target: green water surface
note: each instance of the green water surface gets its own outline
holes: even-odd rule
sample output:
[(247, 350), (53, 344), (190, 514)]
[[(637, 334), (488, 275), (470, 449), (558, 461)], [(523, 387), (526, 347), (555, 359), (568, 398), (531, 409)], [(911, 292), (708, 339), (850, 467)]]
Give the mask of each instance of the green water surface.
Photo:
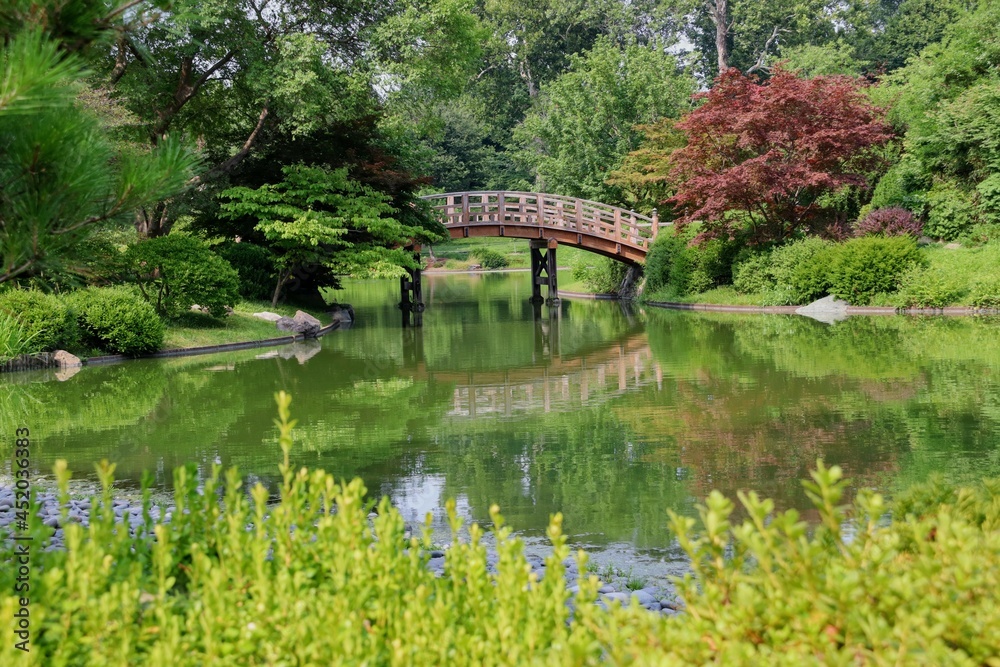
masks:
[(363, 477), (373, 495), (388, 495), (411, 521), (420, 522), (429, 511), (442, 527), (444, 499), (455, 498), (464, 517), (486, 523), (492, 502), (528, 540), (541, 538), (551, 513), (562, 511), (571, 542), (634, 563), (677, 559), (667, 527), (667, 508), (687, 513), (714, 487), (730, 494), (752, 487), (784, 507), (809, 508), (799, 482), (818, 458), (841, 465), (857, 487), (875, 487), (890, 493), (937, 470), (964, 482), (1000, 473), (1000, 325), (996, 320), (965, 318), (852, 318), (831, 326), (799, 316), (713, 314), (656, 310), (610, 302), (565, 299), (559, 311), (544, 306), (538, 319), (529, 303), (528, 274), (427, 276), (423, 328), (403, 329), (395, 281), (354, 282), (332, 297), (355, 306), (358, 324), (313, 343), (273, 349), (86, 368), (69, 377), (48, 373), (12, 375), (0, 378), (0, 431), (11, 445), (15, 427), (30, 426), (35, 442), (31, 466), (44, 475), (63, 457), (78, 476), (87, 477), (101, 458), (115, 461), (122, 486), (135, 486), (146, 468), (166, 490), (175, 466), (195, 461), (204, 475), (214, 463), (237, 466), (249, 480), (275, 487), (280, 456), (273, 425), (275, 391), (288, 390), (299, 423), (294, 458), (300, 465), (319, 466), (344, 478)]

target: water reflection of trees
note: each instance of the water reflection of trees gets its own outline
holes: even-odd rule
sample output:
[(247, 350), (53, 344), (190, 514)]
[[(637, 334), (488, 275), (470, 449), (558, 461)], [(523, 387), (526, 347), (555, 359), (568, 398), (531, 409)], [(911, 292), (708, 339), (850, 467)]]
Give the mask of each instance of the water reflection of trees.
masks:
[(665, 393), (653, 399), (671, 408), (632, 418), (625, 407), (619, 412), (640, 434), (654, 440), (671, 433), (685, 443), (681, 452), (664, 451), (661, 455), (691, 466), (695, 491), (700, 495), (712, 488), (756, 488), (794, 507), (804, 503), (797, 479), (803, 477), (818, 455), (845, 467), (858, 485), (898, 486), (939, 469), (963, 480), (1000, 472), (997, 461), (1000, 438), (998, 378), (1000, 350), (995, 321), (962, 319), (852, 318), (831, 326), (797, 317), (771, 317), (657, 312), (650, 315), (648, 327), (651, 349), (672, 381), (664, 383)]

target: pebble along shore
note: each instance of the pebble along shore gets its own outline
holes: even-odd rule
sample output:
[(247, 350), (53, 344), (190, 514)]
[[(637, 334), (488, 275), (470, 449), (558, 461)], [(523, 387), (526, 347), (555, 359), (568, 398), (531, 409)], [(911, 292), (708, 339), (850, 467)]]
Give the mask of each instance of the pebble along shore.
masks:
[[(632, 591), (606, 583), (600, 587), (598, 605), (608, 609), (615, 601), (624, 606), (636, 604), (650, 611), (670, 615), (679, 613), (680, 605), (671, 593), (652, 586)], [(38, 514), (43, 524), (55, 530), (44, 550), (49, 551), (66, 548), (58, 498), (55, 492), (39, 492), (36, 497), (39, 504)], [(117, 521), (129, 526), (132, 535), (143, 525), (142, 507), (141, 503), (124, 498), (113, 499), (112, 505)], [(11, 531), (15, 518), (15, 494), (12, 486), (0, 486), (0, 532), (7, 533)], [(69, 500), (67, 519), (87, 527), (90, 520), (91, 500), (78, 498)], [(579, 574), (576, 562), (572, 557), (564, 562), (566, 583), (570, 592), (575, 594), (579, 589)], [(446, 548), (430, 550), (427, 567), (437, 576), (444, 575)], [(169, 522), (175, 509), (174, 505), (163, 505), (153, 504), (150, 509), (151, 518)], [(543, 557), (529, 554), (526, 558), (540, 581), (545, 575), (546, 566)], [(487, 561), (489, 571), (495, 574), (498, 558), (495, 552), (488, 550)]]

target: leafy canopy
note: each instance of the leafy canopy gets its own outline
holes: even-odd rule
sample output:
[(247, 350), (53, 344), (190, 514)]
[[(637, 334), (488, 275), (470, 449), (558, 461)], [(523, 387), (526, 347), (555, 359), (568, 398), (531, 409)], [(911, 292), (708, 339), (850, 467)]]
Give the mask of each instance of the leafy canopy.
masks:
[(125, 254), (126, 273), (138, 286), (144, 298), (155, 307), (159, 315), (176, 318), (196, 304), (207, 309), (213, 317), (223, 317), (226, 313), (226, 308), (235, 306), (239, 299), (239, 276), (229, 262), (217, 255), (202, 240), (182, 234), (174, 234), (144, 241), (130, 247)]
[(255, 188), (235, 187), (222, 192), (221, 215), (231, 218), (248, 217), (257, 220), (256, 229), (264, 235), (276, 258), (279, 274), (273, 300), (276, 304), (285, 286), (296, 274), (324, 269), (343, 274), (365, 271), (390, 275), (398, 274), (400, 267), (417, 268), (411, 253), (403, 247), (413, 240), (435, 241), (443, 236), (425, 228), (405, 225), (396, 218), (388, 196), (349, 178), (347, 168), (333, 169), (299, 164), (283, 167), (283, 181)]
[(681, 72), (677, 60), (662, 49), (633, 44), (621, 49), (603, 38), (585, 55), (572, 57), (570, 70), (543, 88), (539, 100), (515, 135), (522, 147), (522, 158), (535, 169), (539, 189), (611, 203), (623, 202), (623, 190), (606, 182), (610, 174), (630, 151), (639, 147), (641, 135), (633, 126), (651, 123), (665, 117), (677, 117), (688, 108), (690, 97), (695, 90), (695, 80)]

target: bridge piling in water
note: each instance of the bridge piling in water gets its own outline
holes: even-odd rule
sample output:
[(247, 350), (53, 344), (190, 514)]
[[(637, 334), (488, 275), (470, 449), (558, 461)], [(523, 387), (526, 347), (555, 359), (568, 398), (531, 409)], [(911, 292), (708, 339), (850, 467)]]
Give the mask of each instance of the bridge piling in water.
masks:
[(418, 327), (422, 326), (422, 314), (425, 308), (422, 295), (422, 279), (420, 265), (420, 245), (415, 245), (407, 249), (412, 249), (417, 265), (417, 269), (405, 269), (408, 275), (400, 277), (401, 300), (398, 306), (402, 312), (402, 324), (404, 328), (409, 326)]
[[(547, 239), (529, 239), (531, 266), (532, 295), (530, 299), (532, 304), (540, 304), (544, 302), (551, 307), (558, 307), (560, 302), (557, 279), (557, 263), (556, 250), (559, 242), (553, 238)], [(544, 284), (547, 288), (546, 298), (542, 297), (541, 288)]]

